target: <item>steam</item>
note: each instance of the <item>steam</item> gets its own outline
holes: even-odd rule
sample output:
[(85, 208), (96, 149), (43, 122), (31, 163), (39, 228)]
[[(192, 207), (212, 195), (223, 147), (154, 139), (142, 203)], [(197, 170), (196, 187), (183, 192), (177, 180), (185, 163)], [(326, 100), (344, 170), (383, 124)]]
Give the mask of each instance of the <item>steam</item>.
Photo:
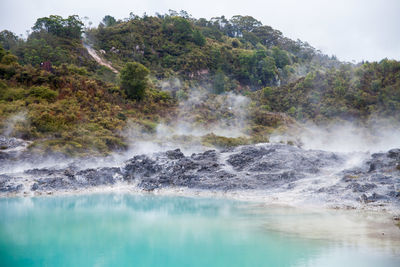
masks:
[(142, 154), (151, 155), (155, 153), (180, 148), (183, 153), (188, 155), (205, 151), (210, 149), (210, 147), (205, 147), (202, 142), (202, 137), (208, 134), (213, 134), (226, 137), (235, 137), (246, 136), (246, 132), (248, 124), (248, 113), (250, 101), (247, 97), (230, 92), (222, 95), (211, 94), (209, 88), (199, 86), (190, 88), (177, 78), (171, 78), (166, 80), (158, 81), (158, 85), (161, 90), (169, 92), (179, 100), (178, 110), (174, 119), (168, 122), (162, 122), (156, 125), (153, 132), (149, 132), (149, 129), (134, 121), (128, 121), (127, 125), (121, 134), (128, 143), (128, 150), (124, 152), (113, 153), (107, 160), (108, 162), (119, 163), (130, 158), (134, 155), (138, 155)]
[[(208, 88), (201, 86), (188, 89), (178, 78), (172, 78), (168, 80), (160, 81), (159, 85), (162, 90), (169, 91), (180, 100), (175, 120), (160, 123), (154, 126), (151, 133), (140, 124), (131, 120), (121, 134), (129, 144), (128, 150), (121, 152), (116, 152), (109, 156), (101, 158), (80, 159), (80, 163), (75, 163), (78, 168), (82, 167), (87, 168), (120, 166), (123, 162), (135, 155), (144, 154), (148, 155), (173, 149), (180, 148), (184, 154), (188, 155), (210, 149), (202, 144), (202, 137), (208, 134), (234, 138), (247, 136), (249, 125), (248, 116), (250, 101), (247, 97), (230, 92), (219, 95), (212, 94)], [(323, 126), (309, 123), (290, 129), (284, 133), (276, 133), (269, 137), (271, 142), (291, 142), (305, 149), (314, 149), (334, 152), (347, 153), (364, 152), (349, 159), (348, 166), (359, 165), (365, 158), (365, 154), (388, 150), (400, 146), (400, 123), (382, 119), (374, 118), (363, 125), (349, 122), (338, 122)], [(38, 162), (22, 164), (20, 162), (18, 167), (13, 165), (0, 167), (0, 171), (6, 168), (12, 172), (33, 168), (57, 166), (60, 161), (64, 162), (63, 166), (71, 164), (75, 161), (64, 158), (59, 159), (50, 154), (48, 159), (42, 158)], [(3, 134), (7, 137), (14, 133), (18, 124), (27, 122), (26, 112), (21, 112), (9, 118), (4, 124)]]
[(375, 119), (370, 120), (364, 125), (359, 125), (349, 122), (344, 122), (336, 123), (325, 126), (318, 126), (314, 124), (308, 123), (302, 126), (300, 130), (295, 131), (291, 134), (275, 135), (270, 138), (271, 141), (276, 142), (285, 141), (283, 142), (293, 141), (304, 149), (315, 149), (336, 152), (348, 153), (355, 152), (368, 152), (372, 153), (386, 151), (396, 147), (400, 147), (400, 127), (399, 123), (394, 122), (383, 119)]
[[(186, 144), (180, 139), (176, 136), (168, 135), (167, 134), (163, 135), (162, 131), (158, 129), (164, 127), (168, 127), (164, 124), (158, 124), (156, 133), (148, 133), (144, 128), (144, 127), (137, 123), (129, 121), (125, 129), (122, 134), (129, 144), (129, 147), (127, 151), (123, 153), (123, 158), (127, 159), (134, 155), (146, 154), (148, 155), (159, 152), (164, 152), (168, 150), (175, 149), (179, 147), (187, 153), (194, 153), (202, 150), (203, 149), (196, 148), (196, 144), (189, 137), (189, 144)], [(164, 131), (169, 132), (169, 129)], [(201, 146), (199, 142), (198, 146)]]
[[(20, 173), (26, 170), (34, 168), (53, 168), (57, 169), (61, 168), (70, 167), (80, 169), (121, 166), (123, 162), (136, 155), (146, 154), (153, 157), (156, 153), (179, 148), (186, 155), (202, 152), (211, 149), (202, 144), (202, 137), (212, 133), (216, 135), (228, 137), (237, 137), (246, 135), (248, 108), (250, 101), (247, 97), (230, 93), (219, 95), (212, 94), (205, 88), (197, 87), (191, 89), (187, 97), (179, 97), (180, 101), (176, 118), (172, 122), (158, 124), (153, 133), (149, 133), (148, 129), (138, 123), (130, 120), (121, 134), (129, 144), (127, 151), (116, 152), (106, 157), (86, 158), (82, 158), (77, 161), (71, 158), (54, 155), (44, 155), (38, 161), (34, 160), (30, 160), (16, 164), (10, 164), (0, 167), (0, 171), (10, 173)], [(172, 79), (161, 83), (163, 90), (169, 90), (172, 92), (184, 91), (181, 88), (182, 84), (179, 79)], [(9, 119), (6, 129), (5, 134), (9, 134), (13, 132), (14, 127), (18, 122), (25, 121), (26, 113), (19, 113)]]
[(15, 126), (19, 123), (23, 123), (27, 121), (27, 116), (26, 118), (27, 113), (25, 112), (20, 112), (16, 114), (12, 116), (11, 116), (7, 119), (6, 124), (4, 128), (3, 135), (7, 137), (8, 137), (14, 132)]
[(178, 78), (174, 77), (167, 80), (165, 80), (159, 81), (159, 85), (161, 88), (161, 90), (170, 92), (173, 96), (175, 96), (177, 91), (178, 91), (181, 89), (182, 85), (181, 81)]
[[(189, 90), (188, 96), (176, 96), (180, 100), (176, 117), (173, 121), (160, 123), (156, 127), (154, 133), (149, 133), (139, 124), (132, 121), (128, 123), (127, 127), (122, 134), (129, 144), (129, 150), (125, 153), (128, 159), (132, 155), (156, 153), (178, 148), (185, 154), (198, 153), (210, 149), (202, 144), (201, 138), (208, 134), (214, 134), (219, 136), (232, 137), (246, 136), (248, 109), (250, 101), (247, 97), (229, 92), (229, 93), (221, 95), (215, 95), (210, 93), (206, 88), (200, 87), (196, 87)], [(186, 94), (181, 88), (182, 84), (178, 78), (173, 78), (168, 80), (159, 82), (160, 89), (176, 94), (178, 92)]]
[(174, 123), (166, 124), (160, 124), (157, 128), (157, 136), (160, 137), (179, 135), (194, 136), (198, 137), (213, 133), (220, 136), (231, 137), (237, 137), (246, 135), (247, 120), (248, 112), (247, 112), (250, 101), (247, 97), (241, 95), (237, 95), (231, 92), (223, 95), (212, 95), (203, 89), (196, 88), (191, 90), (187, 99), (180, 102), (178, 116)]

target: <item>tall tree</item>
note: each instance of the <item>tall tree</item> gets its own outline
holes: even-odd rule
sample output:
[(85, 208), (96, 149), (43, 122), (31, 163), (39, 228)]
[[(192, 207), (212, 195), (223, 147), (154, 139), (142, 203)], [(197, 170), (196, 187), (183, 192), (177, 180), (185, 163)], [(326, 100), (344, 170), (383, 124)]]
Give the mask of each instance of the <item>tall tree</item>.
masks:
[(16, 47), (19, 39), (13, 32), (6, 30), (4, 30), (0, 32), (0, 43), (3, 47), (4, 49), (8, 50), (12, 49)]
[(60, 16), (56, 15), (51, 15), (48, 17), (39, 18), (36, 22), (32, 28), (32, 30), (37, 32), (44, 31), (57, 36), (61, 37), (65, 37), (78, 39), (81, 37), (82, 31), (84, 25), (77, 15), (73, 15), (68, 17), (69, 18), (64, 19)]
[(243, 33), (243, 31), (251, 32), (258, 27), (259, 27), (263, 24), (261, 22), (250, 16), (244, 16), (236, 15), (231, 18), (230, 23), (232, 24), (234, 32), (236, 33), (236, 36), (241, 36)]
[(117, 22), (115, 18), (109, 15), (107, 15), (103, 18), (102, 23), (107, 27), (113, 26), (117, 24)]

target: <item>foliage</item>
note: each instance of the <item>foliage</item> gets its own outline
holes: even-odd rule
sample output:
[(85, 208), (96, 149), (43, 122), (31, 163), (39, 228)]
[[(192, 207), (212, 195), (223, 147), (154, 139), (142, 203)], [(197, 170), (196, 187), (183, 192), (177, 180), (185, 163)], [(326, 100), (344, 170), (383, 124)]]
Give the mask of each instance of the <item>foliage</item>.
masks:
[[(128, 19), (118, 20), (107, 14), (97, 28), (86, 29), (87, 42), (93, 44), (95, 48), (102, 51), (104, 57), (118, 69), (122, 69), (126, 63), (134, 61), (143, 64), (158, 78), (167, 78), (171, 76), (177, 76), (185, 80), (205, 80), (212, 83), (217, 71), (222, 71), (225, 77), (238, 86), (234, 89), (239, 91), (244, 87), (255, 89), (287, 83), (304, 74), (294, 71), (300, 67), (308, 72), (317, 68), (329, 68), (340, 64), (337, 60), (323, 55), (306, 43), (291, 40), (283, 36), (281, 32), (265, 25), (251, 16), (235, 16), (230, 19), (223, 17), (215, 17), (210, 20), (193, 18), (185, 11), (178, 12), (172, 11), (168, 14), (153, 16), (143, 15), (143, 17), (132, 14)], [(38, 65), (49, 61), (52, 65), (71, 64), (86, 68), (90, 74), (103, 80), (115, 82), (115, 77), (103, 71), (90, 57), (80, 40), (83, 24), (76, 15), (65, 18), (55, 15), (37, 19), (26, 42), (7, 30), (0, 33), (0, 43), (17, 56), (20, 64)]]
[[(192, 103), (191, 111), (185, 114), (191, 122), (200, 125), (214, 125), (221, 118), (229, 120), (236, 115), (222, 100), (231, 91), (248, 96), (252, 99), (248, 112), (246, 130), (247, 137), (227, 138), (210, 134), (202, 138), (203, 144), (225, 147), (257, 142), (266, 142), (273, 131), (286, 129), (295, 122), (293, 118), (300, 121), (313, 120), (319, 123), (337, 119), (366, 120), (372, 116), (392, 117), (400, 121), (400, 62), (391, 60), (354, 65), (341, 63), (333, 56), (323, 55), (308, 44), (284, 37), (282, 33), (249, 16), (235, 16), (230, 19), (223, 16), (210, 19), (195, 19), (185, 12), (170, 11), (168, 14), (153, 16), (131, 14), (128, 19), (118, 20), (108, 15), (97, 28), (85, 29), (87, 38), (82, 41), (83, 24), (77, 16), (70, 16), (65, 19), (59, 16), (51, 16), (38, 19), (33, 28), (33, 32), (25, 40), (6, 30), (0, 32), (0, 128), (5, 127), (8, 118), (17, 114), (26, 114), (26, 121), (17, 123), (12, 134), (33, 141), (32, 149), (54, 150), (72, 154), (81, 154), (94, 152), (107, 153), (113, 150), (126, 148), (122, 131), (123, 127), (132, 122), (139, 125), (148, 133), (154, 133), (160, 120), (170, 121), (178, 113), (176, 101), (189, 98), (191, 88), (203, 87), (214, 92)], [(98, 65), (91, 57), (82, 42), (88, 42), (121, 73), (119, 77), (106, 67)], [(170, 94), (157, 89), (160, 79), (177, 79), (181, 82)]]
[(171, 17), (169, 20), (165, 20), (163, 26), (163, 31), (167, 33), (172, 35), (172, 39), (176, 42), (182, 42), (189, 41), (191, 38), (193, 31), (192, 27), (189, 21), (186, 19), (182, 17)]
[(224, 92), (225, 91), (226, 83), (226, 78), (223, 72), (219, 68), (216, 73), (214, 77), (213, 88), (214, 86), (214, 91), (218, 94), (220, 94)]
[(129, 62), (121, 71), (121, 87), (129, 98), (139, 100), (143, 99), (147, 85), (147, 77), (150, 71), (146, 67), (139, 63), (135, 62)]
[(213, 134), (209, 134), (202, 137), (202, 141), (203, 145), (209, 146), (213, 146), (221, 148), (226, 148), (249, 144), (251, 143), (250, 139), (243, 137), (232, 138), (228, 137), (220, 136)]
[(13, 33), (7, 30), (4, 30), (0, 32), (0, 43), (3, 47), (4, 49), (9, 50), (17, 46), (19, 42), (19, 38)]
[(117, 24), (117, 22), (115, 18), (109, 15), (106, 15), (102, 20), (102, 22), (105, 27), (109, 27), (113, 26)]
[(29, 66), (12, 65), (8, 66), (0, 64), (0, 68), (13, 66), (15, 72), (9, 77), (0, 71), (0, 129), (7, 126), (6, 119), (23, 113), (25, 120), (17, 123), (11, 135), (34, 141), (30, 149), (40, 151), (58, 151), (72, 155), (80, 155), (88, 153), (108, 153), (113, 150), (127, 148), (121, 133), (128, 120), (132, 120), (141, 125), (154, 128), (154, 121), (158, 120), (162, 113), (165, 117), (175, 104), (168, 94), (151, 88), (145, 98), (139, 103), (133, 102), (126, 98), (126, 94), (114, 85), (91, 79), (85, 70), (73, 65), (54, 66), (53, 73)]
[(4, 49), (0, 44), (0, 63), (4, 65), (10, 65), (16, 63), (17, 63), (17, 57)]
[[(218, 71), (222, 71), (224, 76), (240, 86), (235, 89), (240, 90), (241, 86), (248, 86), (255, 89), (287, 82), (295, 78), (296, 73), (285, 68), (295, 64), (331, 66), (335, 60), (321, 56), (316, 50), (307, 44), (283, 37), (281, 33), (268, 26), (264, 26), (257, 20), (250, 16), (234, 16), (229, 20), (223, 16), (214, 18), (210, 20), (192, 18), (186, 13), (170, 12), (170, 14), (151, 16), (132, 16), (124, 21), (117, 21), (113, 26), (94, 28), (87, 31), (96, 48), (106, 51), (105, 57), (116, 65), (121, 67), (128, 62), (135, 61), (145, 65), (157, 78), (166, 78), (173, 75), (185, 80), (207, 80), (212, 83)], [(314, 56), (320, 58), (317, 63), (311, 60)]]
[(193, 39), (194, 43), (198, 45), (199, 46), (204, 46), (206, 42), (206, 40), (204, 36), (200, 31), (196, 29), (193, 33)]
[(29, 95), (34, 97), (46, 100), (50, 102), (54, 101), (57, 98), (58, 94), (59, 93), (45, 86), (39, 86), (37, 87), (32, 87), (30, 90)]
[(81, 41), (81, 36), (83, 29), (83, 24), (77, 16), (70, 16), (65, 19), (59, 16), (52, 16), (41, 18), (37, 20), (33, 28), (33, 32), (25, 40), (6, 30), (0, 32), (0, 44), (12, 53), (17, 56), (19, 64), (29, 64), (37, 66), (44, 62), (48, 62), (53, 65), (60, 65), (66, 63), (80, 66), (84, 66), (91, 71), (95, 72), (99, 67), (89, 55)]
[(69, 38), (80, 39), (82, 33), (83, 25), (84, 25), (81, 21), (77, 15), (70, 16), (64, 20), (61, 16), (54, 15), (50, 15), (49, 17), (38, 18), (36, 22), (32, 28), (32, 30), (37, 32), (44, 31), (59, 37)]
[(278, 87), (266, 87), (261, 91), (255, 92), (253, 96), (259, 105), (268, 105), (272, 111), (279, 112), (286, 112), (292, 116), (300, 120), (312, 119), (318, 121), (336, 118), (337, 117), (344, 119), (366, 119), (372, 116), (394, 117), (400, 119), (399, 113), (400, 109), (400, 62), (385, 59), (380, 62), (367, 63), (355, 68), (349, 65), (343, 66), (339, 69), (332, 69), (324, 73), (316, 71), (290, 84)]
[(276, 66), (281, 69), (285, 67), (285, 66), (290, 64), (290, 60), (286, 52), (282, 50), (277, 47), (273, 47), (272, 50), (272, 56), (274, 59), (276, 63)]

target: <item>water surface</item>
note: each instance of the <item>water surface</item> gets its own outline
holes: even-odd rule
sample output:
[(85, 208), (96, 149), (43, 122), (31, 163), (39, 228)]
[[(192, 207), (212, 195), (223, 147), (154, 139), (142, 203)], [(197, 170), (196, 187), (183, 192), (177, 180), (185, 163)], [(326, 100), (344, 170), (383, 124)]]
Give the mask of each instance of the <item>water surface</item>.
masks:
[[(335, 235), (341, 231), (340, 226), (327, 230), (317, 226), (336, 219), (340, 221), (347, 220), (345, 216), (330, 213), (324, 214), (277, 207), (271, 207), (230, 200), (123, 194), (93, 194), (89, 195), (22, 198), (8, 198), (0, 199), (0, 266), (342, 266), (358, 266), (363, 267), (374, 266), (400, 266), (400, 258), (396, 240), (375, 243), (368, 242), (364, 238), (369, 235), (366, 231), (343, 229), (343, 235)], [(345, 231), (357, 233), (348, 239), (339, 237), (349, 236)]]

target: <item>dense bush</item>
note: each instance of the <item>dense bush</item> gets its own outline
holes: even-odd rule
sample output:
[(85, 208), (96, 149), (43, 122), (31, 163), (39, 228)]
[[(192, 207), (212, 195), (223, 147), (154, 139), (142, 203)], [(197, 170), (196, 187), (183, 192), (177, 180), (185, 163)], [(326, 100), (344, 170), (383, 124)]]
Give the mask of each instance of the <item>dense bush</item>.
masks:
[(142, 100), (145, 94), (145, 91), (148, 85), (147, 77), (150, 71), (140, 63), (133, 62), (129, 62), (121, 71), (121, 90), (122, 88), (130, 99)]
[(311, 60), (314, 56), (319, 58), (319, 65), (332, 65), (335, 60), (321, 56), (316, 50), (304, 43), (283, 37), (282, 33), (262, 24), (251, 16), (235, 16), (229, 20), (224, 17), (209, 20), (201, 19), (197, 20), (186, 15), (175, 12), (169, 14), (154, 16), (131, 16), (128, 20), (118, 21), (110, 26), (90, 29), (87, 33), (97, 48), (106, 51), (105, 56), (116, 65), (123, 66), (125, 62), (134, 61), (139, 62), (149, 68), (154, 75), (163, 78), (172, 75), (176, 75), (183, 79), (193, 79), (213, 81), (214, 77), (221, 78), (221, 73), (235, 84), (237, 80), (239, 86), (233, 89), (240, 89), (240, 86), (250, 86), (256, 88), (279, 83), (285, 83), (291, 79), (294, 74), (284, 67), (299, 63), (312, 66), (316, 62)]

